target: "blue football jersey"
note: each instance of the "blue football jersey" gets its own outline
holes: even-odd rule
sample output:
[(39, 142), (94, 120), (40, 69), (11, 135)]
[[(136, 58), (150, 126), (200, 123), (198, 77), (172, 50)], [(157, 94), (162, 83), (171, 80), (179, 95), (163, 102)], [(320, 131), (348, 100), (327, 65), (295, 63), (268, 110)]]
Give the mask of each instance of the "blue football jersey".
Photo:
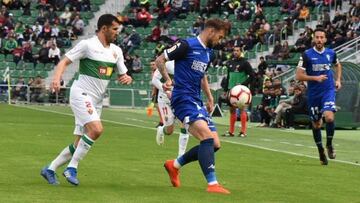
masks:
[(298, 66), (299, 68), (303, 68), (306, 72), (307, 75), (312, 76), (327, 75), (328, 79), (322, 82), (312, 81), (308, 81), (308, 88), (307, 92), (309, 97), (322, 95), (325, 91), (335, 91), (335, 88), (333, 72), (331, 69), (334, 64), (338, 63), (337, 57), (335, 52), (331, 49), (325, 48), (322, 52), (318, 52), (314, 47), (305, 51), (300, 59)]
[(202, 43), (198, 37), (190, 38), (180, 41), (170, 48), (165, 50), (164, 53), (166, 60), (175, 60), (174, 79), (174, 88), (172, 92), (172, 98), (175, 98), (184, 96), (191, 97), (197, 100), (197, 101), (201, 101), (201, 80), (204, 76), (210, 61), (212, 50), (208, 48)]

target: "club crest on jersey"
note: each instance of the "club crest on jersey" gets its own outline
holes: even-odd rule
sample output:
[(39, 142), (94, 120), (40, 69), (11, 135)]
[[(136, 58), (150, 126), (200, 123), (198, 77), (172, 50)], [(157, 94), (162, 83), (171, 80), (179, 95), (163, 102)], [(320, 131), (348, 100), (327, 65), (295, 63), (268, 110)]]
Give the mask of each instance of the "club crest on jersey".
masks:
[(329, 62), (330, 60), (330, 55), (328, 54), (326, 54), (326, 56), (328, 60)]
[(117, 58), (117, 56), (116, 52), (114, 52), (112, 53), (115, 59)]

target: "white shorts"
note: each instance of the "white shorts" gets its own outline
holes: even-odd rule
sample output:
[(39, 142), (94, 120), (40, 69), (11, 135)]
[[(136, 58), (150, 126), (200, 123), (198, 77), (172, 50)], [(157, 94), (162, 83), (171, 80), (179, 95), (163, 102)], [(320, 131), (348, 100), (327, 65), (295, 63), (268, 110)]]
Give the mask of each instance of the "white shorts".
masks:
[(75, 118), (75, 125), (74, 134), (76, 135), (80, 135), (80, 136), (84, 134), (84, 125), (90, 122), (95, 121), (100, 121), (101, 112), (102, 108), (102, 103), (95, 103), (95, 99), (94, 99), (81, 89), (79, 88), (71, 88), (70, 93), (70, 106), (74, 114)]
[(170, 104), (163, 102), (159, 102), (158, 104), (160, 115), (163, 121), (165, 127), (166, 126), (170, 126), (174, 124), (175, 120), (175, 115), (174, 115), (171, 107)]

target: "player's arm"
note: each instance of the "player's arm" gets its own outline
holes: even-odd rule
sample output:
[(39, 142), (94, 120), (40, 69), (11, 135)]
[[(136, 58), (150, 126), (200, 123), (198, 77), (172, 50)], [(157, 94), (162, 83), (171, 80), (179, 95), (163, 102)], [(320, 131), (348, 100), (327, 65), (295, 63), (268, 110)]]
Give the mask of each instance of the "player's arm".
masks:
[(335, 53), (334, 61), (335, 63), (335, 84), (336, 90), (339, 90), (341, 88), (341, 84), (342, 70), (342, 66), (339, 60), (337, 58)]
[(156, 58), (155, 63), (164, 80), (166, 81), (164, 85), (164, 86), (166, 90), (170, 90), (172, 85), (172, 82), (165, 65), (166, 61), (177, 60), (179, 60), (185, 57), (187, 52), (188, 47), (188, 43), (185, 41), (179, 41), (169, 49), (165, 49), (163, 53), (159, 56)]
[(60, 90), (60, 80), (62, 75), (66, 69), (68, 65), (72, 63), (74, 61), (82, 58), (86, 55), (87, 49), (87, 44), (85, 40), (82, 40), (69, 51), (65, 54), (65, 56), (58, 64), (55, 70), (54, 76), (50, 86), (50, 90), (57, 92), (61, 91)]
[(307, 57), (304, 53), (302, 57), (301, 56), (297, 67), (295, 78), (296, 80), (305, 81), (314, 81), (321, 82), (327, 79), (327, 76), (325, 75), (321, 75), (315, 76), (307, 75), (306, 70), (307, 64), (308, 62)]
[(161, 91), (163, 91), (163, 83), (161, 81), (161, 77), (162, 79), (161, 72), (160, 74), (159, 70), (155, 70), (154, 75), (153, 73), (152, 83), (154, 86), (156, 88)]
[(211, 92), (207, 78), (206, 74), (202, 79), (201, 82), (201, 87), (203, 91), (207, 98), (207, 103), (206, 105), (208, 112), (212, 112), (214, 107), (214, 100), (212, 95)]
[(255, 73), (252, 68), (252, 67), (249, 62), (246, 61), (244, 65), (245, 65), (245, 71), (248, 76), (249, 76), (243, 83), (243, 85), (248, 86), (255, 77)]
[(127, 74), (128, 69), (127, 68), (125, 65), (124, 60), (123, 54), (121, 49), (119, 47), (118, 52), (119, 56), (117, 61), (116, 63), (118, 74), (118, 81), (122, 84), (130, 84), (132, 82), (132, 78), (128, 75)]
[(61, 77), (65, 70), (66, 70), (67, 66), (71, 64), (72, 62), (66, 55), (57, 65), (50, 87), (50, 90), (54, 92), (59, 92), (60, 90), (61, 85), (60, 84)]

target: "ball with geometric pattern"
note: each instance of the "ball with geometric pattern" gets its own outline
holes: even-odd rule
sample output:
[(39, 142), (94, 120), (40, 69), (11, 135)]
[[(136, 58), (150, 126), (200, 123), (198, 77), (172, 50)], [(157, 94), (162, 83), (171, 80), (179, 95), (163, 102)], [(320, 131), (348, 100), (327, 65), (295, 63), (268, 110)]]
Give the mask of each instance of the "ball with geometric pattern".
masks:
[(249, 88), (243, 85), (236, 85), (230, 90), (229, 95), (229, 100), (231, 105), (235, 107), (237, 107), (241, 109), (247, 106), (251, 103), (252, 97), (251, 90), (250, 92)]

